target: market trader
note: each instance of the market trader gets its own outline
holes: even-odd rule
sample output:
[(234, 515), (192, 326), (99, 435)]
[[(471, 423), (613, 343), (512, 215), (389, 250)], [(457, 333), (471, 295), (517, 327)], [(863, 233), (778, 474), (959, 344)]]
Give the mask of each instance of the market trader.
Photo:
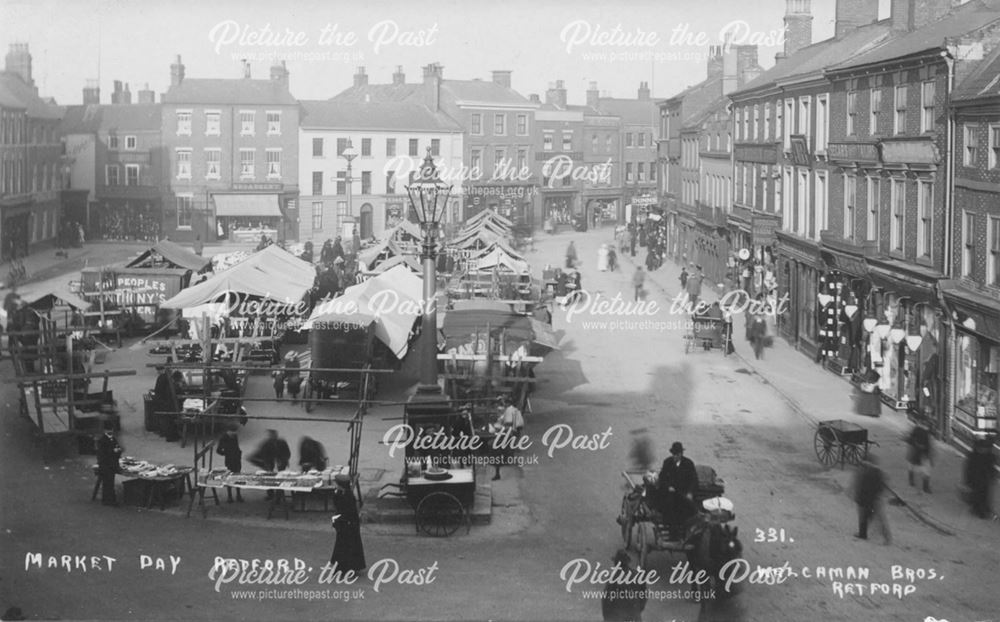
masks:
[(115, 490), (115, 476), (120, 470), (120, 457), (123, 450), (114, 435), (114, 423), (109, 420), (104, 422), (104, 434), (97, 440), (98, 475), (100, 479), (102, 494), (102, 504), (109, 506), (118, 506)]

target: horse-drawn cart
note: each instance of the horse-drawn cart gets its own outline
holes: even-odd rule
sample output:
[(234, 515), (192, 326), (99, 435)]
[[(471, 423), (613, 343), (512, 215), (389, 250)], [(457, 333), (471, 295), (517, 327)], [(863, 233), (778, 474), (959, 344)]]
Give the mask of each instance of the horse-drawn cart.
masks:
[(698, 350), (708, 351), (714, 349), (721, 349), (724, 355), (728, 355), (730, 351), (731, 331), (731, 324), (727, 323), (724, 318), (705, 314), (700, 315), (692, 314), (691, 319), (691, 330), (689, 334), (684, 335), (685, 341), (685, 354)]
[(857, 466), (862, 460), (867, 459), (871, 445), (878, 446), (877, 442), (868, 439), (868, 430), (862, 426), (843, 420), (827, 420), (819, 423), (817, 430), (814, 436), (814, 446), (819, 462), (828, 468), (839, 462), (842, 469), (846, 462)]

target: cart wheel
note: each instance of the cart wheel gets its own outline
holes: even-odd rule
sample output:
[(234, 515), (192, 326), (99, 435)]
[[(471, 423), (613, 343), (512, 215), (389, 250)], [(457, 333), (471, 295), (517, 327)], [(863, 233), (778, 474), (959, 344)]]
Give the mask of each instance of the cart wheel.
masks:
[(630, 550), (632, 543), (632, 531), (635, 524), (633, 516), (634, 514), (630, 500), (627, 494), (623, 497), (621, 510), (618, 519), (621, 526), (621, 533), (625, 548)]
[(837, 442), (835, 433), (829, 428), (825, 426), (820, 426), (816, 432), (814, 438), (814, 446), (818, 460), (822, 464), (827, 467), (831, 467), (837, 462), (838, 458), (836, 450)]
[(639, 567), (644, 570), (648, 569), (648, 557), (650, 546), (650, 541), (649, 543), (651, 526), (645, 523), (640, 523), (637, 535), (637, 545), (639, 556)]
[(435, 537), (447, 537), (455, 533), (466, 520), (465, 511), (460, 501), (452, 494), (438, 490), (428, 495), (421, 500), (416, 509), (416, 518), (417, 528), (428, 535)]
[(861, 464), (862, 459), (867, 458), (867, 452), (861, 445), (855, 444), (847, 444), (843, 449), (845, 462), (856, 466)]

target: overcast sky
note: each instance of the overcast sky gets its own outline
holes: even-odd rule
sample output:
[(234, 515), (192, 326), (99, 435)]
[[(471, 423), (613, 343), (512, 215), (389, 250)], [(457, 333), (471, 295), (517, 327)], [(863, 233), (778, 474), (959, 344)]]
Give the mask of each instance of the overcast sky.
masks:
[[(189, 78), (240, 77), (241, 58), (250, 58), (253, 77), (267, 78), (271, 53), (287, 57), (293, 95), (301, 99), (327, 99), (350, 85), (356, 66), (365, 66), (372, 82), (389, 82), (396, 65), (402, 65), (409, 81), (421, 80), (421, 66), (440, 61), (446, 78), (489, 80), (491, 69), (512, 69), (513, 87), (523, 94), (542, 93), (551, 81), (564, 79), (571, 103), (583, 103), (589, 81), (616, 97), (633, 97), (640, 81), (650, 82), (654, 97), (668, 97), (704, 78), (707, 47), (720, 43), (720, 32), (730, 24), (738, 42), (760, 42), (759, 59), (764, 68), (772, 66), (786, 0), (636, 0), (626, 3), (584, 0), (437, 0), (373, 1), (311, 0), (278, 2), (254, 0), (179, 1), (113, 0), (0, 0), (0, 44), (28, 42), (32, 53), (35, 79), (42, 94), (55, 97), (60, 104), (79, 104), (85, 79), (101, 77), (102, 103), (109, 103), (113, 79), (129, 83), (134, 93), (147, 83), (159, 95), (169, 86), (170, 63), (180, 53)], [(830, 37), (833, 31), (833, 0), (815, 0), (813, 4), (813, 42)], [(271, 39), (260, 34), (268, 26)]]

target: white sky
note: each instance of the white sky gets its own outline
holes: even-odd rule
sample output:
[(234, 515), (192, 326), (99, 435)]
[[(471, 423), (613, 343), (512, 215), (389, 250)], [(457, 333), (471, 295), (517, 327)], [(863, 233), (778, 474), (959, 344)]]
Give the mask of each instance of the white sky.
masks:
[[(745, 36), (772, 36), (782, 25), (785, 0), (636, 0), (618, 3), (590, 0), (382, 0), (308, 0), (279, 2), (255, 0), (0, 0), (0, 45), (4, 54), (10, 42), (28, 42), (32, 53), (35, 79), (43, 95), (53, 96), (61, 104), (80, 104), (85, 79), (100, 77), (103, 103), (109, 103), (113, 79), (130, 83), (133, 96), (146, 82), (159, 96), (169, 84), (170, 65), (177, 54), (182, 55), (188, 78), (240, 77), (240, 59), (257, 54), (329, 54), (327, 59), (300, 57), (287, 60), (293, 95), (301, 99), (327, 99), (350, 85), (356, 66), (364, 64), (372, 82), (389, 82), (396, 65), (402, 65), (409, 81), (421, 81), (421, 65), (440, 61), (446, 78), (489, 80), (491, 69), (512, 69), (513, 87), (523, 94), (544, 93), (549, 82), (564, 79), (571, 103), (583, 103), (589, 80), (617, 97), (634, 97), (640, 80), (650, 82), (654, 97), (668, 97), (704, 78), (706, 46), (718, 44), (720, 29), (735, 20), (745, 21)], [(227, 23), (258, 31), (268, 24), (273, 34), (290, 32), (304, 40), (302, 45), (243, 45), (221, 41)], [(830, 37), (833, 31), (834, 0), (813, 0), (813, 42)], [(567, 52), (567, 38), (610, 31), (618, 26), (632, 39), (631, 45), (575, 45)], [(343, 37), (352, 32), (356, 41), (320, 45), (321, 30), (328, 25)], [(691, 36), (704, 33), (705, 45), (670, 40), (673, 30), (686, 26)], [(759, 50), (760, 64), (769, 68), (779, 47), (762, 45)], [(253, 78), (267, 78), (270, 59), (252, 60)], [(617, 59), (587, 57), (590, 53), (632, 55)], [(376, 50), (375, 39), (388, 40)]]

